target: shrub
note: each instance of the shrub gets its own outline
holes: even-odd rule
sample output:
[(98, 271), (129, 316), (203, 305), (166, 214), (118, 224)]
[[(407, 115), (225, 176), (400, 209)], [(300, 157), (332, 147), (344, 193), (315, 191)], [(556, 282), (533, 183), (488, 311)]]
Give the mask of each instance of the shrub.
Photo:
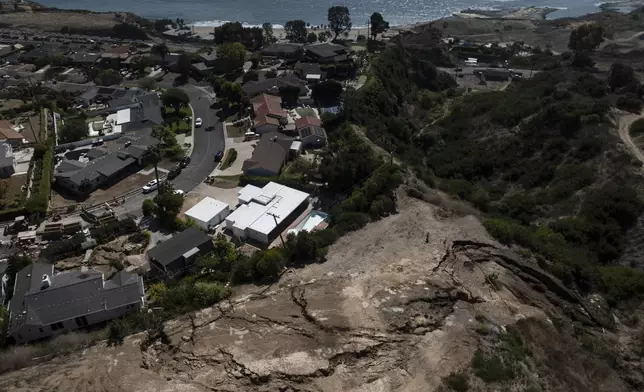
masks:
[(601, 283), (603, 290), (606, 294), (606, 298), (609, 304), (616, 305), (625, 302), (640, 299), (644, 294), (644, 272), (639, 271), (623, 266), (610, 266), (601, 268), (600, 267)]
[(630, 135), (634, 137), (640, 136), (640, 135), (644, 134), (644, 119), (640, 118), (633, 122), (630, 127)]
[(224, 170), (231, 166), (234, 162), (236, 159), (238, 154), (236, 150), (237, 149), (231, 148), (229, 149), (228, 149), (220, 167), (220, 170)]
[(456, 392), (467, 392), (469, 389), (469, 378), (466, 374), (462, 373), (451, 373), (450, 375), (443, 378), (442, 380), (445, 385), (452, 390)]
[(142, 204), (142, 210), (143, 214), (145, 217), (152, 216), (156, 210), (157, 207), (153, 199), (145, 199)]
[(487, 354), (480, 350), (477, 350), (472, 361), (472, 365), (475, 375), (487, 383), (504, 381), (512, 379), (515, 375), (511, 368), (505, 366), (501, 357), (495, 354)]
[(643, 105), (642, 101), (636, 94), (632, 93), (628, 93), (624, 95), (619, 97), (616, 103), (616, 107), (620, 109), (634, 113), (639, 113), (641, 110)]

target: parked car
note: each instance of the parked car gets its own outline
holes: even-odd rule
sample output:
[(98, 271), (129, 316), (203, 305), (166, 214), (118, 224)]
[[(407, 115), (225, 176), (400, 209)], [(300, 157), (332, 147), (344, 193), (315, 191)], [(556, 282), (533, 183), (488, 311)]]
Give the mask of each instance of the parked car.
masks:
[(126, 141), (124, 145), (124, 147), (128, 147), (133, 143), (130, 141)]
[(203, 123), (201, 118), (196, 118), (195, 121), (195, 127), (201, 127)]
[(220, 162), (223, 157), (224, 152), (220, 150), (215, 154), (214, 159), (215, 162)]
[(184, 191), (179, 189), (177, 189), (173, 191), (174, 196), (175, 195), (179, 195), (183, 197), (185, 197), (185, 195), (186, 195)]
[(145, 185), (144, 185), (142, 189), (143, 193), (148, 193), (153, 191), (157, 189), (159, 184), (155, 178), (154, 180), (152, 180)]
[(175, 178), (181, 173), (182, 169), (181, 165), (175, 165), (169, 170), (168, 175), (168, 179), (172, 179)]
[(186, 157), (183, 157), (180, 163), (181, 167), (183, 168), (187, 167), (190, 163), (191, 162), (191, 158), (188, 156), (184, 156)]

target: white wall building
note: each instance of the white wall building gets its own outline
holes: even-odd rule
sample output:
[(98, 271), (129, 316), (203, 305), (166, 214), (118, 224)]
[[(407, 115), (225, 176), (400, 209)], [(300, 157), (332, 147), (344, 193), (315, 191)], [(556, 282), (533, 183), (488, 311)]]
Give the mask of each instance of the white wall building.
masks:
[(301, 206), (308, 201), (309, 194), (274, 182), (270, 182), (261, 188), (251, 185), (247, 185), (238, 192), (238, 201), (240, 206), (226, 218), (226, 228), (232, 231), (235, 236), (254, 240), (267, 245), (272, 240), (275, 229), (285, 221)]
[(186, 212), (185, 215), (195, 221), (198, 226), (205, 230), (207, 230), (209, 226), (213, 227), (223, 221), (230, 213), (229, 205), (221, 201), (209, 197), (205, 197), (198, 203)]

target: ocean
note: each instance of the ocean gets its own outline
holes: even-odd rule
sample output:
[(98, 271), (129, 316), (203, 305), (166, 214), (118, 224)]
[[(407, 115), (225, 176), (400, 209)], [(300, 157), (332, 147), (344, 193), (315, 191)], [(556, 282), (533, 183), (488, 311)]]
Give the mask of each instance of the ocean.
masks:
[(266, 22), (282, 26), (287, 20), (302, 19), (313, 25), (327, 24), (327, 9), (334, 5), (345, 5), (349, 7), (353, 26), (365, 26), (370, 14), (376, 11), (381, 12), (390, 25), (400, 25), (437, 19), (467, 8), (494, 9), (503, 9), (533, 6), (557, 8), (557, 11), (548, 15), (548, 19), (561, 17), (576, 16), (599, 11), (597, 0), (539, 0), (533, 1), (521, 0), (347, 0), (340, 2), (335, 0), (162, 0), (38, 0), (41, 4), (52, 7), (72, 9), (86, 9), (96, 11), (128, 11), (147, 18), (157, 19), (161, 18), (182, 19), (186, 22), (198, 26), (215, 26), (227, 21), (238, 21), (248, 25), (260, 25)]

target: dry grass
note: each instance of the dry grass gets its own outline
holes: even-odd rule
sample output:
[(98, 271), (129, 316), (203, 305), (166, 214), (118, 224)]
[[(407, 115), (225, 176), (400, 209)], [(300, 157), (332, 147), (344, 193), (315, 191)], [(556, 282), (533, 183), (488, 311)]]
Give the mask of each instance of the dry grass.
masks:
[(9, 178), (0, 180), (0, 184), (7, 187), (6, 193), (2, 199), (5, 205), (9, 205), (15, 202), (20, 202), (21, 198), (23, 192), (21, 188), (27, 183), (28, 178), (26, 174), (23, 175), (13, 176)]
[(11, 347), (4, 351), (0, 352), (2, 359), (0, 362), (0, 373), (14, 370), (33, 365), (38, 362), (49, 360), (54, 357), (67, 354), (74, 351), (84, 348), (95, 343), (100, 340), (104, 339), (104, 331), (91, 332), (93, 333), (73, 332), (58, 336), (48, 341), (38, 344), (33, 345), (15, 346)]

